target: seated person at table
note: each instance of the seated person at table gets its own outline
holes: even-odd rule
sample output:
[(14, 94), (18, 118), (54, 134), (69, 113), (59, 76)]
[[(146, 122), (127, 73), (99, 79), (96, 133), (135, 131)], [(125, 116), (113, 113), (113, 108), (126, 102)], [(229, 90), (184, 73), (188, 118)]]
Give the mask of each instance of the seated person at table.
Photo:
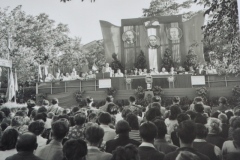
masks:
[(112, 69), (109, 65), (109, 63), (106, 63), (105, 67), (103, 69), (103, 73), (105, 73), (109, 72), (110, 73), (110, 77), (112, 77)]
[(217, 74), (217, 70), (210, 65), (209, 66), (207, 71), (206, 69), (206, 74)]
[(147, 69), (144, 69), (142, 75), (147, 75), (148, 73), (147, 74)]
[(169, 74), (173, 75), (176, 74), (178, 73), (174, 70), (174, 67), (171, 67)]
[(194, 75), (195, 73), (194, 68), (193, 70), (193, 66), (190, 66), (189, 69), (189, 74), (190, 74)]
[(71, 79), (71, 75), (70, 77), (69, 73), (66, 73), (66, 75), (63, 80), (64, 81), (72, 80)]
[(151, 70), (151, 75), (158, 75), (160, 73), (155, 69), (157, 68), (153, 68), (152, 72)]
[(72, 72), (71, 75), (72, 80), (78, 79), (79, 77), (77, 74), (76, 70), (75, 69), (74, 67)]
[(143, 74), (142, 69), (139, 69), (138, 74), (138, 75), (142, 75)]
[(65, 77), (63, 73), (61, 73), (61, 75), (59, 77), (60, 81), (61, 80), (65, 79)]
[(177, 71), (177, 74), (184, 74), (185, 73), (185, 69), (181, 66), (180, 65)]
[(161, 72), (158, 74), (163, 75), (168, 75), (169, 74), (164, 67), (163, 67)]
[(134, 75), (138, 75), (138, 71), (137, 68), (135, 68), (134, 73)]
[(90, 70), (88, 75), (86, 76), (90, 79), (93, 79), (97, 77), (95, 76), (97, 75), (93, 74), (94, 73)]
[(196, 74), (199, 75), (204, 75), (205, 70), (204, 69), (204, 65), (200, 64), (197, 68), (196, 70)]
[(56, 72), (56, 78), (55, 79), (59, 80), (60, 78), (60, 72)]
[(117, 73), (115, 73), (115, 77), (123, 77), (124, 76), (120, 69), (117, 69)]
[(49, 82), (53, 80), (55, 78), (49, 73), (45, 79), (45, 82)]

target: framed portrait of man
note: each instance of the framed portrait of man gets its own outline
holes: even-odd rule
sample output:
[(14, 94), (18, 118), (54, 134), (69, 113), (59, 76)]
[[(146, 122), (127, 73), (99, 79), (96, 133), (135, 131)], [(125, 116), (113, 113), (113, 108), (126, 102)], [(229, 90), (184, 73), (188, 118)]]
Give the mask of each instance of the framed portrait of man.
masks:
[(160, 38), (159, 37), (154, 35), (150, 35), (147, 40), (148, 47), (154, 49), (159, 47), (160, 45)]
[(133, 44), (134, 43), (136, 39), (136, 35), (134, 31), (132, 30), (128, 30), (124, 32), (122, 36), (122, 40), (126, 43), (129, 44)]
[(172, 27), (168, 29), (167, 35), (169, 39), (173, 41), (174, 40), (180, 40), (180, 38), (181, 38), (183, 34), (181, 29), (177, 27)]

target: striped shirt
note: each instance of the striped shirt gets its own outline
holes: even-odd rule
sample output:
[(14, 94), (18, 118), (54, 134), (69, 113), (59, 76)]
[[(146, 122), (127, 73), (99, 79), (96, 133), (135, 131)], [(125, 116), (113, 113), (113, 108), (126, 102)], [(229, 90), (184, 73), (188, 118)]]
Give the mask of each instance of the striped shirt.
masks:
[[(129, 138), (137, 141), (141, 143), (142, 141), (141, 136), (140, 138), (139, 130), (131, 130), (129, 133)], [(116, 135), (114, 139), (118, 138), (119, 136), (120, 135)]]

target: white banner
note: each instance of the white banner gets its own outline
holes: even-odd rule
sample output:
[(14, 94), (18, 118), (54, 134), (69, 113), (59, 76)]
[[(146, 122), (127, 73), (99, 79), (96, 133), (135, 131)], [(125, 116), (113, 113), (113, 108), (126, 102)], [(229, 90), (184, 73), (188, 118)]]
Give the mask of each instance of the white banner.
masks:
[(191, 76), (191, 79), (192, 85), (205, 85), (205, 76)]
[(111, 79), (99, 79), (99, 88), (111, 88)]

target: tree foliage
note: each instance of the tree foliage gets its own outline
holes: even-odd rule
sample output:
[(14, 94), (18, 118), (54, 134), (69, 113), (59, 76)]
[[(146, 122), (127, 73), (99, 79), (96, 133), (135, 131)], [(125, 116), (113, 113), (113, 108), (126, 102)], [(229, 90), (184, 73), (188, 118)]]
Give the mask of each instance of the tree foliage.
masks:
[(192, 46), (188, 52), (187, 56), (186, 57), (186, 61), (184, 63), (184, 68), (187, 70), (189, 70), (190, 65), (191, 66), (195, 69), (196, 69), (198, 64), (198, 60), (197, 57), (198, 59), (197, 55), (194, 50)]
[(124, 73), (124, 69), (120, 61), (119, 61), (116, 53), (113, 53), (112, 56), (113, 60), (110, 65), (110, 67), (114, 70), (115, 74), (119, 68), (123, 74)]
[(170, 49), (168, 47), (165, 51), (164, 56), (162, 62), (162, 69), (163, 67), (168, 71), (170, 71), (170, 68), (173, 67), (174, 67), (174, 65), (172, 57), (172, 53)]
[(142, 50), (141, 51), (136, 60), (135, 65), (134, 63), (135, 68), (142, 69), (142, 70), (147, 68), (147, 61), (145, 56)]

